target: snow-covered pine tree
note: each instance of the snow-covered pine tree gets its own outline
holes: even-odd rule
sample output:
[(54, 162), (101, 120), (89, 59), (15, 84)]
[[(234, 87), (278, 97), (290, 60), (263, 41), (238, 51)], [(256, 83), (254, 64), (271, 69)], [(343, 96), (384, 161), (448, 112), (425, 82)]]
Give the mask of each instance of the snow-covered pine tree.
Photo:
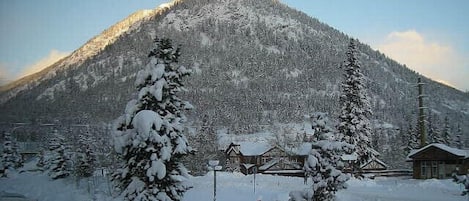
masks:
[(76, 174), (80, 177), (88, 177), (92, 176), (95, 169), (96, 158), (92, 147), (93, 143), (93, 141), (89, 132), (87, 132), (79, 134), (78, 139), (78, 149), (77, 158), (78, 160), (76, 170)]
[(350, 177), (340, 171), (344, 166), (340, 159), (343, 154), (352, 150), (353, 150), (353, 146), (345, 142), (339, 142), (336, 138), (335, 133), (329, 125), (327, 115), (324, 113), (317, 112), (312, 114), (311, 118), (312, 122), (312, 127), (315, 132), (315, 141), (312, 142), (312, 148), (308, 157), (304, 165), (305, 176), (312, 178), (312, 184), (311, 189), (304, 193), (302, 199), (318, 201), (329, 200), (333, 200), (335, 192), (346, 187), (345, 183)]
[(341, 140), (355, 146), (354, 151), (358, 157), (356, 162), (354, 163), (355, 169), (359, 170), (359, 167), (375, 157), (371, 149), (370, 137), (371, 135), (371, 127), (369, 118), (372, 114), (369, 99), (366, 92), (364, 76), (360, 70), (360, 65), (357, 56), (358, 52), (355, 40), (351, 39), (346, 53), (347, 59), (343, 67), (345, 71), (343, 80), (341, 86), (342, 92), (340, 96), (341, 110), (339, 118), (338, 131), (341, 136)]
[(45, 159), (46, 161), (45, 156), (45, 152), (44, 150), (40, 150), (38, 158), (39, 158), (36, 165), (38, 167), (42, 170), (40, 171), (43, 171), (45, 166), (46, 166), (45, 161), (46, 163)]
[(454, 143), (455, 145), (458, 149), (462, 149), (463, 147), (464, 142), (463, 144), (462, 134), (462, 130), (460, 124), (458, 124), (457, 127), (457, 129), (455, 141)]
[(402, 137), (403, 143), (406, 145), (405, 150), (404, 148), (406, 154), (409, 154), (411, 150), (416, 149), (419, 147), (418, 138), (417, 133), (419, 132), (415, 129), (414, 129), (411, 122), (410, 121), (407, 127), (407, 131), (403, 133), (405, 134), (403, 138)]
[(335, 132), (333, 128), (330, 126), (329, 119), (327, 116), (327, 113), (319, 112), (314, 112), (311, 116), (307, 116), (311, 122), (311, 126), (314, 132), (314, 133), (312, 141), (315, 142), (326, 139), (336, 139), (336, 136), (334, 136)]
[(442, 135), (442, 143), (448, 146), (452, 146), (451, 142), (452, 143), (453, 141), (451, 139), (452, 135), (451, 128), (448, 116), (446, 116), (444, 120), (444, 125)]
[(181, 162), (183, 156), (190, 152), (192, 148), (188, 144), (187, 140), (183, 133), (182, 123), (186, 120), (182, 110), (193, 108), (189, 103), (180, 99), (176, 94), (183, 90), (183, 78), (189, 76), (191, 71), (182, 66), (177, 65), (180, 49), (174, 48), (170, 39), (155, 39), (154, 48), (148, 56), (152, 59), (147, 66), (138, 72), (135, 84), (139, 92), (137, 98), (128, 102), (124, 114), (115, 121), (113, 134), (116, 152), (121, 155), (124, 164), (114, 175), (114, 181), (121, 190), (125, 200), (132, 200), (145, 201), (149, 200), (168, 201), (182, 200), (183, 194), (189, 188), (185, 182), (188, 175), (187, 170)]
[(52, 179), (56, 179), (68, 177), (70, 174), (70, 170), (69, 168), (70, 164), (70, 160), (67, 156), (66, 153), (66, 149), (64, 145), (64, 137), (60, 134), (59, 134), (57, 130), (54, 130), (53, 134), (50, 140), (49, 141), (49, 150), (50, 156), (48, 162), (49, 175)]
[(430, 132), (431, 136), (430, 137), (432, 141), (429, 142), (434, 143), (440, 143), (445, 144), (445, 140), (443, 136), (444, 135), (443, 130), (444, 129), (440, 129), (441, 125), (441, 123), (438, 117), (435, 117), (433, 121), (432, 128), (430, 129), (431, 133)]
[(430, 112), (427, 119), (427, 124), (426, 124), (428, 128), (427, 129), (427, 143), (430, 144), (435, 142), (435, 134), (436, 134), (434, 125), (433, 116)]
[(195, 150), (194, 156), (190, 158), (190, 163), (188, 164), (188, 168), (193, 175), (204, 175), (207, 171), (207, 162), (210, 160), (219, 160), (217, 153), (218, 147), (217, 148), (218, 143), (217, 139), (216, 132), (211, 123), (212, 119), (206, 115), (202, 119), (202, 123), (201, 127), (197, 133), (190, 142), (192, 142), (192, 146)]
[(18, 168), (22, 166), (22, 160), (20, 155), (19, 155), (15, 145), (15, 143), (10, 133), (6, 132), (4, 135), (3, 151), (2, 156), (3, 173), (6, 174), (7, 169), (14, 169)]

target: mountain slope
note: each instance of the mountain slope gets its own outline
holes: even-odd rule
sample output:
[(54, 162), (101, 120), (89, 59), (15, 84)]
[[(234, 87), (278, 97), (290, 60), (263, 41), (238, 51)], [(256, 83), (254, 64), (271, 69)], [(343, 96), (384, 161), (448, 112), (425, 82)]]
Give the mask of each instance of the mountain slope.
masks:
[[(182, 47), (181, 64), (192, 67), (196, 73), (187, 82), (188, 91), (183, 95), (197, 108), (189, 116), (194, 125), (199, 124), (202, 117), (208, 118), (214, 127), (228, 127), (233, 133), (243, 133), (268, 129), (275, 123), (301, 122), (304, 115), (316, 111), (324, 111), (336, 118), (338, 110), (339, 83), (342, 77), (341, 65), (345, 57), (345, 51), (349, 38), (342, 33), (304, 14), (272, 0), (220, 0), (210, 1), (182, 0), (174, 1), (172, 5), (133, 15), (94, 38), (71, 55), (39, 73), (19, 81), (3, 89), (0, 95), (0, 122), (26, 121), (49, 122), (58, 119), (63, 122), (76, 123), (109, 122), (122, 113), (126, 103), (135, 92), (134, 81), (136, 72), (148, 62), (147, 56), (154, 36), (169, 37)], [(409, 120), (415, 119), (416, 97), (415, 83), (419, 75), (366, 45), (360, 43), (361, 60), (373, 107), (376, 126), (390, 124), (393, 129), (407, 125)], [(469, 96), (461, 92), (425, 78), (427, 96), (426, 103), (432, 115), (441, 119), (447, 115), (452, 121), (452, 126), (461, 125), (465, 131), (469, 130)], [(396, 135), (396, 130), (387, 133), (389, 140)]]

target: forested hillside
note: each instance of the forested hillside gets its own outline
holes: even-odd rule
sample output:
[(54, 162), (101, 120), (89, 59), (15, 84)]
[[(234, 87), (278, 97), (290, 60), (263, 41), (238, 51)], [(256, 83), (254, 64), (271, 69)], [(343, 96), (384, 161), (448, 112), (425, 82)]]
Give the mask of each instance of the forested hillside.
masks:
[[(329, 113), (330, 120), (338, 117), (340, 88), (346, 49), (350, 38), (346, 35), (315, 19), (273, 0), (198, 1), (194, 0), (182, 0), (151, 11), (141, 12), (105, 31), (68, 57), (41, 72), (2, 88), (0, 95), (0, 121), (5, 123), (18, 122), (75, 124), (80, 123), (90, 124), (109, 123), (121, 114), (126, 103), (135, 91), (135, 74), (149, 62), (148, 55), (153, 39), (157, 36), (170, 38), (181, 47), (180, 63), (193, 70), (194, 74), (187, 82), (183, 97), (196, 107), (188, 116), (191, 127), (198, 129), (202, 124), (217, 129), (227, 128), (231, 134), (243, 134), (272, 129), (277, 124), (302, 123), (304, 115), (317, 111)], [(401, 138), (411, 125), (415, 127), (417, 116), (417, 95), (416, 84), (419, 74), (377, 52), (365, 44), (359, 44), (358, 48), (373, 111), (372, 120), (374, 127), (375, 145), (390, 161), (397, 146), (401, 146)], [(469, 132), (469, 95), (424, 77), (427, 114), (432, 119), (430, 127), (443, 129), (446, 116), (454, 137), (459, 124), (464, 134)], [(463, 138), (467, 146), (467, 133)]]

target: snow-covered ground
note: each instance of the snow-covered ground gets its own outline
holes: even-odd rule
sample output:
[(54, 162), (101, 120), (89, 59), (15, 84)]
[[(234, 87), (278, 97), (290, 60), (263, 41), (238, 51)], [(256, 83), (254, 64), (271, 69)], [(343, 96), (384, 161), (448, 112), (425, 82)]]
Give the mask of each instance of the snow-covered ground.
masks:
[[(349, 188), (345, 190), (341, 190), (337, 194), (338, 201), (393, 201), (397, 200), (404, 201), (447, 201), (468, 200), (469, 198), (461, 196), (462, 186), (454, 183), (450, 180), (417, 180), (406, 178), (381, 178), (379, 177), (373, 180), (357, 180), (353, 179), (348, 181)], [(52, 181), (46, 174), (37, 172), (27, 172), (19, 174), (16, 173), (10, 174), (10, 178), (0, 178), (0, 192), (18, 193), (40, 201), (85, 201), (90, 200), (119, 201), (122, 199), (116, 198), (112, 198), (109, 194), (109, 186), (101, 178), (100, 182), (83, 182), (78, 183), (72, 179), (64, 179)], [(256, 175), (256, 191), (254, 193), (253, 175), (246, 176), (242, 174), (238, 173), (217, 172), (217, 200), (224, 201), (287, 201), (289, 192), (293, 190), (301, 190), (309, 187), (303, 183), (303, 178), (274, 176), (270, 175)], [(203, 177), (194, 177), (190, 178), (193, 188), (186, 193), (183, 201), (204, 201), (213, 199), (213, 173), (211, 172)], [(92, 189), (87, 189), (91, 186)]]

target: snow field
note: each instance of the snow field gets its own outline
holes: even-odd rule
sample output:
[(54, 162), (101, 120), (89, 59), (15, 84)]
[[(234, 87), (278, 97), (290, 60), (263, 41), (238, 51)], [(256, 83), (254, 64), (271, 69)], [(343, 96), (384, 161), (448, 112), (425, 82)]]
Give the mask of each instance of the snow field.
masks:
[(90, 200), (89, 192), (88, 194), (85, 188), (77, 188), (73, 180), (65, 179), (52, 180), (46, 173), (28, 173), (30, 172), (21, 174), (13, 173), (9, 174), (9, 178), (0, 178), (0, 191), (10, 192), (14, 193), (18, 193), (32, 199), (36, 199), (39, 201), (85, 201)]
[[(291, 190), (301, 190), (308, 187), (303, 184), (303, 178), (273, 176), (271, 175), (256, 175), (256, 182), (255, 191), (254, 193), (253, 175), (246, 175), (239, 173), (217, 172), (217, 194), (216, 199), (222, 201), (263, 201), (267, 200), (276, 201), (287, 201), (289, 197), (288, 195)], [(187, 192), (184, 197), (184, 201), (194, 201), (213, 200), (213, 172), (209, 172), (207, 175), (200, 177), (194, 177), (190, 179), (194, 187)]]
[[(337, 191), (337, 201), (467, 201), (468, 197), (460, 196), (463, 187), (448, 179), (444, 180), (416, 180), (402, 177), (398, 178), (390, 178), (378, 177), (374, 180), (360, 180), (352, 179), (347, 182), (349, 188)], [(86, 181), (81, 181), (79, 186), (72, 178), (51, 180), (46, 173), (34, 172), (10, 173), (8, 178), (0, 178), (0, 192), (18, 193), (40, 201), (86, 201), (90, 200), (109, 201), (121, 201), (122, 197), (113, 198), (109, 194), (109, 190), (104, 178), (99, 179), (98, 185), (87, 185)], [(244, 175), (240, 173), (217, 172), (217, 200), (222, 201), (288, 201), (288, 195), (290, 191), (299, 190), (310, 187), (303, 184), (303, 178), (275, 176), (271, 175), (256, 175), (256, 192), (254, 193), (253, 181), (254, 175)], [(194, 187), (185, 193), (183, 201), (213, 201), (213, 172), (209, 172), (207, 175), (199, 177), (190, 177), (189, 182)], [(96, 187), (88, 191), (89, 186)]]
[(460, 195), (463, 190), (463, 187), (453, 182), (449, 179), (441, 180), (434, 179), (424, 180), (418, 180), (406, 178), (384, 177), (378, 177), (374, 180), (362, 180), (352, 179), (347, 182), (349, 186), (347, 190), (339, 191), (336, 195), (338, 200), (343, 201), (390, 201), (394, 200), (407, 201), (458, 201), (469, 200), (469, 197), (465, 197)]

